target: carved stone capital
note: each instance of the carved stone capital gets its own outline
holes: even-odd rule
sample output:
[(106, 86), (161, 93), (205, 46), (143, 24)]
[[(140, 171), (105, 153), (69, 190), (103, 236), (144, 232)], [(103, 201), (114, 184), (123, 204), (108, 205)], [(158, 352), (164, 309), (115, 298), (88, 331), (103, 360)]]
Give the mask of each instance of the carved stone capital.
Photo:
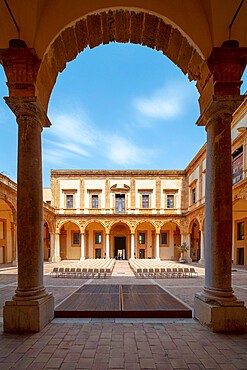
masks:
[(9, 89), (9, 96), (35, 96), (35, 85), (38, 72), (40, 64), (40, 60), (38, 58), (36, 54), (35, 49), (31, 49), (23, 47), (16, 48), (0, 49), (0, 60), (3, 65), (4, 69), (7, 79), (7, 85)]
[(213, 120), (218, 116), (221, 115), (223, 119), (228, 119), (232, 120), (232, 115), (238, 107), (239, 107), (246, 97), (245, 95), (227, 95), (223, 96), (213, 95), (208, 101), (196, 123), (199, 126), (207, 126)]
[(41, 124), (42, 127), (50, 127), (51, 123), (37, 97), (19, 97), (9, 96), (11, 97), (6, 97), (4, 98), (6, 103), (15, 115), (17, 118), (17, 124), (18, 122), (18, 118), (21, 116), (30, 116)]

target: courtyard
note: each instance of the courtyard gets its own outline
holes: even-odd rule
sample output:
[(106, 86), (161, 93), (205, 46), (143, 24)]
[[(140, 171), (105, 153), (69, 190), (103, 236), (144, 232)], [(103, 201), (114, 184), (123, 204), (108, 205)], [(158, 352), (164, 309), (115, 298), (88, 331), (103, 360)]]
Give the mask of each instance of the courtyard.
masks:
[[(17, 269), (7, 266), (0, 271), (1, 322), (0, 343), (0, 369), (45, 369), (136, 369), (246, 369), (247, 357), (247, 332), (224, 334), (211, 332), (193, 319), (173, 319), (151, 318), (146, 319), (118, 318), (81, 318), (77, 319), (67, 318), (56, 318), (39, 333), (33, 334), (4, 334), (2, 330), (2, 310), (5, 300), (11, 299), (17, 286)], [(198, 277), (193, 279), (183, 278), (155, 279), (137, 279), (130, 269), (127, 261), (117, 261), (111, 279), (89, 279), (55, 278), (49, 276), (54, 267), (64, 266), (72, 261), (64, 261), (57, 263), (44, 263), (44, 282), (48, 291), (53, 293), (56, 306), (84, 284), (157, 284), (185, 304), (193, 309), (194, 294), (202, 289), (204, 285), (204, 268), (196, 263), (191, 264), (198, 273)], [(234, 291), (238, 299), (247, 302), (247, 269), (233, 266), (232, 278)]]

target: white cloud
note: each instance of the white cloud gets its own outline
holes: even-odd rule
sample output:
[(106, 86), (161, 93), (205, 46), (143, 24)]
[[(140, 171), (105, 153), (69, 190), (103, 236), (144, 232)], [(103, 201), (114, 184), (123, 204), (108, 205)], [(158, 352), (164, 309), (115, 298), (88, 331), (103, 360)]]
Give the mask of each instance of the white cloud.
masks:
[(195, 88), (193, 85), (188, 85), (188, 83), (174, 82), (162, 88), (158, 89), (149, 97), (138, 97), (133, 100), (133, 104), (138, 113), (143, 117), (146, 117), (154, 119), (162, 119), (164, 120), (173, 118), (178, 116), (185, 110), (186, 106), (186, 101), (191, 98), (191, 93), (194, 100)]
[(133, 144), (129, 141), (120, 137), (116, 136), (109, 139), (109, 144), (108, 149), (106, 153), (108, 158), (112, 161), (122, 166), (127, 166), (131, 167), (137, 164), (143, 164), (148, 162), (148, 155), (152, 154), (147, 150), (147, 152)]
[(60, 167), (71, 166), (71, 163), (75, 164), (82, 157), (86, 158), (91, 157), (94, 162), (96, 158), (103, 157), (106, 159), (107, 167), (116, 164), (121, 167), (129, 168), (139, 164), (144, 165), (150, 162), (149, 158), (154, 154), (150, 151), (144, 150), (133, 143), (129, 140), (111, 132), (103, 132), (101, 126), (99, 130), (82, 114), (72, 114), (68, 113), (64, 114), (60, 112), (59, 114), (51, 114), (53, 125), (49, 130), (47, 136), (44, 140), (45, 149), (44, 150), (44, 160), (47, 164)]

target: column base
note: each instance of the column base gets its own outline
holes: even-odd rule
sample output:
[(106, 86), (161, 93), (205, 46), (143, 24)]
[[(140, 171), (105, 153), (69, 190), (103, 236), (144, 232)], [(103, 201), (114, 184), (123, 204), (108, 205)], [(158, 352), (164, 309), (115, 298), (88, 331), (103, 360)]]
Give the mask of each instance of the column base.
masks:
[(205, 265), (205, 260), (206, 259), (202, 258), (197, 262), (203, 265)]
[(60, 262), (61, 261), (61, 257), (59, 256), (55, 256), (53, 257), (52, 258), (52, 262)]
[(36, 300), (20, 301), (11, 300), (13, 301), (6, 301), (3, 310), (4, 328), (4, 332), (39, 332), (53, 319), (54, 315), (54, 298), (52, 293), (48, 293), (47, 296)]
[(84, 261), (85, 259), (85, 257), (81, 257), (80, 260), (80, 261)]
[(160, 260), (160, 257), (155, 257), (156, 260)]
[(194, 300), (194, 317), (203, 325), (207, 327), (214, 332), (223, 332), (240, 331), (246, 329), (247, 311), (244, 302), (238, 301), (234, 301), (225, 305), (221, 305), (219, 301), (207, 299), (209, 300), (205, 300), (205, 297), (200, 293), (196, 293)]

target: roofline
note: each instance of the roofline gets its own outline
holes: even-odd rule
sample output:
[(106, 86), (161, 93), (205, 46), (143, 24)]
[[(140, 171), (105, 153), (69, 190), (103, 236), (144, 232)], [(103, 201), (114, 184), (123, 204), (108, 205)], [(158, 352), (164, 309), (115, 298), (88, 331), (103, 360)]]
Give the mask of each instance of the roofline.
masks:
[(132, 175), (139, 176), (159, 176), (163, 175), (168, 176), (185, 176), (186, 172), (183, 170), (51, 170), (51, 177), (54, 176), (68, 175), (83, 176), (81, 175), (94, 176), (96, 175), (101, 176), (107, 176), (105, 175), (112, 176), (128, 176)]

